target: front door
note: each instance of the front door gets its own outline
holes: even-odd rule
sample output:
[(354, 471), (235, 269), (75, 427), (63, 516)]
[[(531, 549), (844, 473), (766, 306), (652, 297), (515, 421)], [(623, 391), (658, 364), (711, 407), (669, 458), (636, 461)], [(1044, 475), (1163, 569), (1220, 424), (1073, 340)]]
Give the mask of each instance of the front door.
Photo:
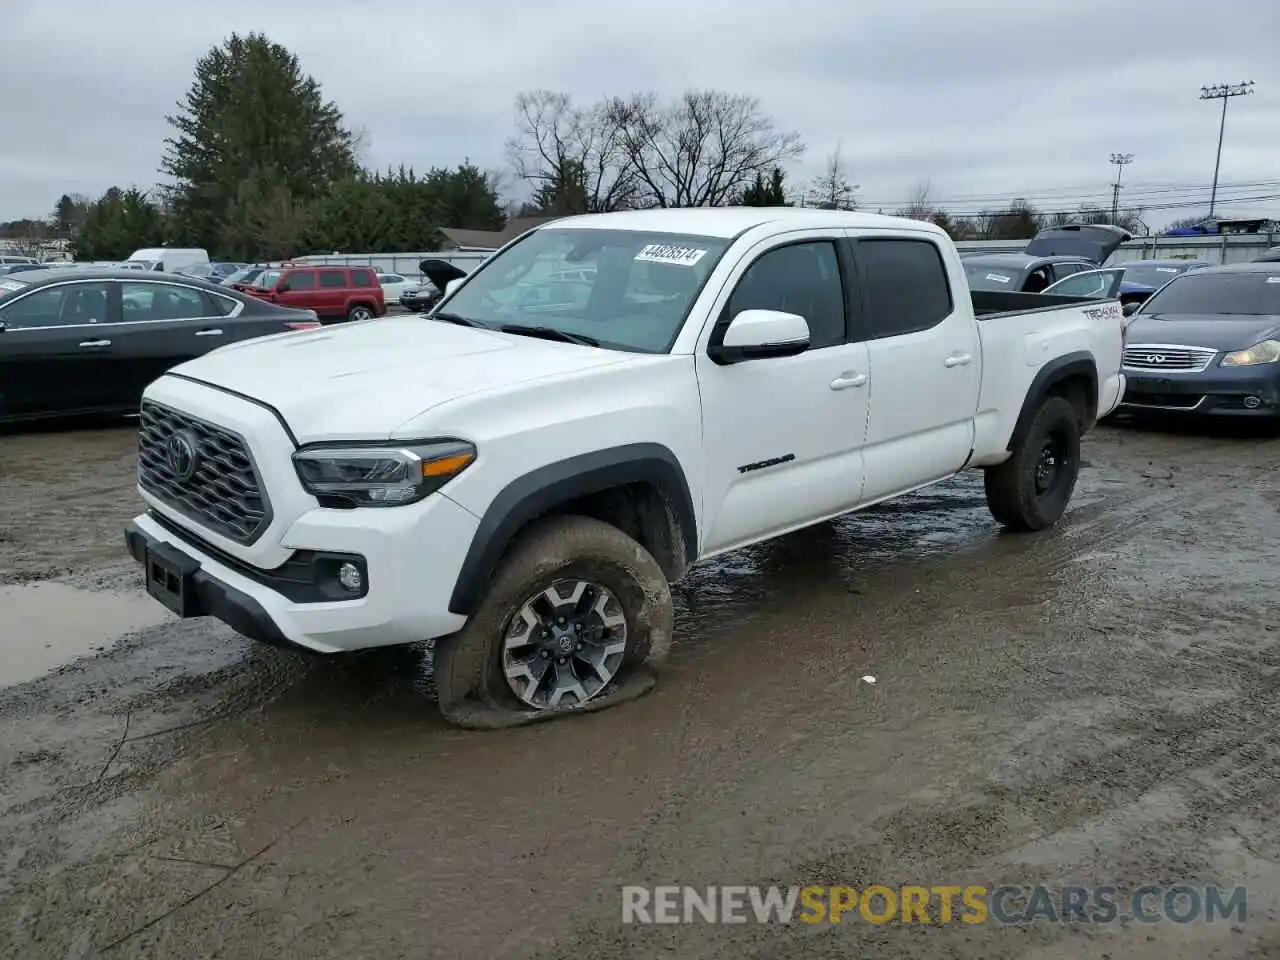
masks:
[[(848, 511), (860, 502), (863, 484), (862, 444), (867, 414), (868, 347), (852, 335), (849, 315), (852, 264), (840, 252), (837, 236), (807, 231), (763, 242), (747, 253), (731, 274), (712, 330), (701, 339), (695, 363), (702, 403), (705, 464), (702, 556), (720, 552)], [(803, 315), (810, 327), (810, 349), (796, 356), (719, 365), (706, 354), (707, 342), (717, 342), (733, 316), (746, 309), (778, 310)]]
[(981, 374), (981, 346), (972, 312), (954, 297), (941, 249), (931, 240), (861, 235), (851, 241), (863, 291), (870, 380), (867, 393), (870, 407), (865, 445), (866, 501), (877, 500), (959, 472), (971, 457)]
[(229, 340), (223, 317), (218, 315), (210, 294), (193, 287), (160, 281), (141, 280), (120, 282), (122, 310), (121, 322), (112, 330), (112, 339), (120, 353), (123, 367), (127, 372), (122, 379), (122, 402), (128, 406), (135, 406), (148, 385), (176, 365), (203, 354)]
[(0, 417), (21, 417), (62, 414), (112, 406), (113, 376), (117, 356), (108, 323), (117, 307), (113, 302), (115, 284), (103, 281), (85, 282), (75, 281), (42, 287), (9, 302), (0, 312), (6, 328), (0, 335)]

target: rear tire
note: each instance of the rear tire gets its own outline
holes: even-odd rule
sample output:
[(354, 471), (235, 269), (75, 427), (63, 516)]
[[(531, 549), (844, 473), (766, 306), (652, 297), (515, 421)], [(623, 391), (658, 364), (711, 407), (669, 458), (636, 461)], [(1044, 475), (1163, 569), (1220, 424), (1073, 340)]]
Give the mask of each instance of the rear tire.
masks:
[(477, 729), (510, 727), (598, 709), (640, 696), (652, 689), (669, 650), (674, 614), (669, 586), (660, 566), (640, 544), (609, 524), (588, 517), (564, 516), (543, 520), (520, 536), (499, 566), (480, 605), (461, 632), (436, 642), (435, 673), (440, 709), (450, 724)]
[(368, 306), (362, 305), (355, 305), (350, 310), (347, 316), (348, 322), (358, 322), (372, 319), (374, 315), (372, 310)]
[(1008, 461), (985, 470), (985, 489), (988, 506), (995, 520), (1009, 530), (1022, 532), (1039, 531), (1054, 525), (1062, 516), (1072, 497), (1080, 467), (1081, 424), (1079, 411), (1065, 398), (1052, 396), (1046, 399), (1036, 414), (1025, 436), (1016, 446)]

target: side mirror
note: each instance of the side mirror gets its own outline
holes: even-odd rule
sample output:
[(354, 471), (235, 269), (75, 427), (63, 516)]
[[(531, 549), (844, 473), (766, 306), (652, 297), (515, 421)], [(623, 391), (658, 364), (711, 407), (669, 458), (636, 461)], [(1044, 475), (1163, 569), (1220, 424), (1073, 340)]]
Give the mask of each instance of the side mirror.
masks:
[(445, 286), (444, 292), (444, 296), (449, 296), (464, 282), (465, 278), (463, 277), (458, 277), (448, 281)]
[(708, 353), (715, 363), (726, 365), (750, 360), (794, 356), (806, 351), (810, 344), (810, 332), (806, 319), (800, 315), (771, 310), (746, 310), (737, 314), (730, 323), (720, 344), (709, 348)]
[(1139, 302), (1131, 302), (1124, 304), (1122, 309), (1124, 317), (1129, 317), (1137, 312), (1141, 305)]
[(7, 327), (6, 322), (0, 319), (0, 334), (2, 334), (6, 331)]

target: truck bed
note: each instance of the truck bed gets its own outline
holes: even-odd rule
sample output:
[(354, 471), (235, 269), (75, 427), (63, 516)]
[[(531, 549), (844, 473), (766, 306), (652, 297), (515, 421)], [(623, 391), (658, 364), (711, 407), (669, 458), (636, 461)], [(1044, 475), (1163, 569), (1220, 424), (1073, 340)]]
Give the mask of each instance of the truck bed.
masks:
[(1077, 305), (1084, 303), (1104, 304), (1110, 301), (1097, 298), (1010, 291), (971, 291), (970, 295), (975, 314), (980, 321), (995, 316), (1014, 313), (1025, 313)]

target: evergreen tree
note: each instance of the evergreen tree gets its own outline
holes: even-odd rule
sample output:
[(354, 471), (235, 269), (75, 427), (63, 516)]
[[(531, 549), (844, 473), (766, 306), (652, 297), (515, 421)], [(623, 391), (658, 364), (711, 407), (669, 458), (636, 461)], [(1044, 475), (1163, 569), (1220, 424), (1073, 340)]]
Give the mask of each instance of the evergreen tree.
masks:
[[(167, 118), (175, 133), (167, 143), (160, 171), (176, 181), (169, 198), (173, 219), (172, 239), (179, 244), (218, 249), (227, 230), (243, 233), (230, 216), (237, 211), (243, 226), (245, 198), (256, 193), (288, 206), (308, 204), (324, 194), (332, 182), (356, 175), (355, 137), (345, 126), (338, 107), (324, 99), (317, 81), (302, 72), (297, 57), (262, 34), (233, 35), (220, 46), (212, 49), (196, 63), (194, 81), (175, 115)], [(247, 193), (242, 187), (251, 181), (254, 185)]]
[(165, 227), (164, 218), (158, 206), (142, 192), (134, 188), (123, 190), (113, 186), (97, 201), (90, 205), (85, 212), (83, 225), (72, 242), (72, 250), (76, 260), (122, 260), (138, 248), (158, 245), (163, 241)]

